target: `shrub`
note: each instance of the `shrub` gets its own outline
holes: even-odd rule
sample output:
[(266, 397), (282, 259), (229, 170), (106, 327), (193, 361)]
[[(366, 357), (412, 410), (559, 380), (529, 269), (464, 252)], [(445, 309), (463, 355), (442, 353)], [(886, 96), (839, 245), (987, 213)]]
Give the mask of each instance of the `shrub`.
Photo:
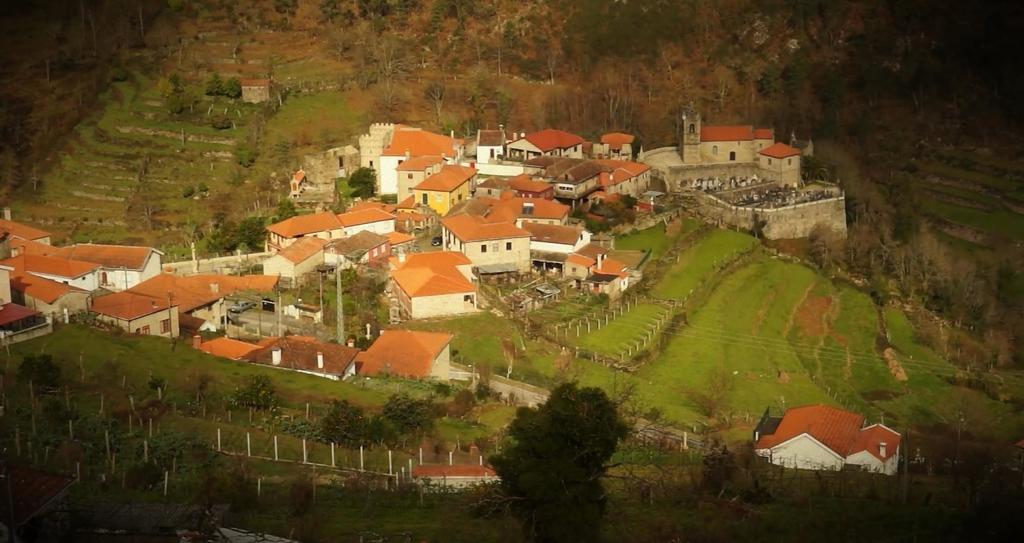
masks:
[(115, 82), (125, 82), (128, 78), (128, 74), (126, 70), (120, 66), (115, 66), (111, 69), (110, 76), (111, 80)]
[(240, 82), (237, 78), (231, 78), (225, 82), (222, 88), (222, 94), (230, 98), (239, 98), (242, 93)]
[(52, 356), (48, 354), (29, 354), (23, 359), (19, 367), (18, 374), (19, 378), (27, 382), (31, 380), (33, 387), (38, 387), (43, 390), (52, 391), (59, 387), (61, 374), (60, 368), (53, 360)]
[(216, 129), (221, 130), (229, 129), (233, 127), (232, 121), (226, 115), (218, 114), (211, 117), (210, 122), (211, 126)]
[(255, 150), (247, 146), (238, 146), (235, 151), (236, 161), (238, 164), (246, 168), (251, 166), (255, 162), (257, 154)]
[(269, 378), (263, 374), (258, 376), (253, 376), (248, 384), (244, 387), (235, 389), (228, 402), (233, 406), (239, 408), (251, 408), (257, 410), (275, 410), (278, 406), (278, 399), (274, 388)]
[(195, 190), (193, 186), (190, 185), (185, 187), (182, 192), (182, 197), (186, 199), (190, 198), (195, 194)]

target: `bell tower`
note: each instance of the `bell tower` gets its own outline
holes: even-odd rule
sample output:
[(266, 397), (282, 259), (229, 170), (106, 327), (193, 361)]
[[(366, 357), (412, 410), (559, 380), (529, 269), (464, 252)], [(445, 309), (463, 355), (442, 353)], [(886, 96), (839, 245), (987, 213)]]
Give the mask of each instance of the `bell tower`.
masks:
[(701, 118), (699, 113), (688, 112), (683, 114), (682, 121), (682, 140), (679, 148), (681, 157), (684, 164), (697, 164), (701, 163), (700, 147), (701, 139)]

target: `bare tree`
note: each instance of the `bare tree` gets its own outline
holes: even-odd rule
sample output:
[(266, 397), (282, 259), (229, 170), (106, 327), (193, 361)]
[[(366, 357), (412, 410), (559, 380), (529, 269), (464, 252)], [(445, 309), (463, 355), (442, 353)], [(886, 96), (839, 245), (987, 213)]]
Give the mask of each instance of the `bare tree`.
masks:
[(435, 80), (428, 84), (425, 90), (425, 97), (431, 101), (435, 114), (436, 123), (439, 127), (441, 124), (441, 115), (446, 93), (446, 87), (443, 80)]

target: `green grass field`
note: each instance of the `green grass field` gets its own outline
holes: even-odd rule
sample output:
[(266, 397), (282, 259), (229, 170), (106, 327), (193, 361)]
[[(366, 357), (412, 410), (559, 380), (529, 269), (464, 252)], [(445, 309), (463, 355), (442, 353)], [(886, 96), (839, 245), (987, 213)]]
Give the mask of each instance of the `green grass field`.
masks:
[(650, 251), (650, 259), (658, 259), (677, 241), (682, 237), (696, 230), (702, 224), (698, 220), (688, 217), (683, 219), (677, 231), (671, 236), (667, 234), (665, 226), (660, 224), (622, 236), (617, 237), (615, 241), (615, 249), (626, 250)]
[(653, 295), (658, 298), (680, 300), (685, 299), (694, 288), (715, 272), (716, 268), (726, 264), (740, 254), (754, 247), (757, 243), (756, 239), (746, 234), (728, 230), (713, 230), (682, 253), (678, 262), (674, 264), (652, 291)]
[(933, 215), (986, 232), (1015, 239), (1024, 239), (1024, 216), (1007, 210), (999, 209), (989, 211), (960, 206), (939, 200), (929, 199), (924, 202), (924, 209)]
[(569, 340), (579, 347), (609, 357), (616, 357), (629, 346), (635, 343), (645, 335), (652, 324), (671, 310), (663, 306), (653, 303), (641, 303), (634, 306), (627, 312), (622, 315), (611, 320), (600, 329), (587, 333), (584, 325), (578, 338), (574, 337), (575, 331), (569, 332)]

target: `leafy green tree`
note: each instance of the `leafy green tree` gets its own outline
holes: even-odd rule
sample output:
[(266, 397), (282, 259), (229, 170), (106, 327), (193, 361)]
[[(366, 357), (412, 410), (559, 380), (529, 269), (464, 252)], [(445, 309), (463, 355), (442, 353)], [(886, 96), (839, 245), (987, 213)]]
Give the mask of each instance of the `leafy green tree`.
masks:
[(780, 70), (775, 66), (768, 66), (762, 74), (757, 83), (757, 87), (760, 94), (767, 97), (773, 96), (779, 91), (781, 75)]
[(393, 394), (389, 397), (381, 412), (383, 418), (389, 422), (401, 436), (406, 436), (420, 434), (427, 431), (433, 427), (433, 406), (429, 400), (413, 398), (407, 394)]
[(368, 421), (364, 411), (361, 407), (350, 403), (346, 400), (332, 401), (329, 411), (320, 421), (321, 434), (329, 441), (351, 447), (355, 447), (364, 443), (367, 437)]
[(340, 14), (339, 0), (321, 0), (320, 7), (322, 17), (324, 21), (331, 22)]
[(224, 83), (219, 74), (213, 73), (207, 80), (205, 84), (205, 94), (211, 96), (218, 96), (223, 94), (223, 87)]
[(222, 94), (230, 98), (239, 98), (242, 93), (241, 85), (239, 79), (233, 77), (227, 80), (223, 85), (222, 90)]
[(249, 382), (246, 386), (240, 388), (236, 388), (229, 400), (230, 404), (238, 408), (251, 408), (257, 410), (273, 410), (277, 408), (278, 404), (278, 399), (274, 388), (269, 378), (266, 375), (252, 376)]
[(31, 354), (26, 355), (19, 366), (18, 375), (20, 379), (26, 382), (31, 381), (33, 387), (44, 390), (54, 390), (58, 388), (60, 384), (61, 372), (60, 368), (54, 361), (51, 355), (47, 354)]
[(253, 216), (243, 219), (238, 225), (235, 238), (239, 247), (243, 247), (251, 251), (260, 250), (263, 246), (266, 234), (264, 221), (262, 217)]
[(373, 196), (376, 191), (376, 175), (373, 169), (360, 167), (349, 177), (349, 186), (351, 190), (351, 196), (355, 197), (368, 198)]
[(555, 388), (546, 403), (537, 408), (520, 408), (508, 431), (512, 444), (490, 460), (501, 479), (502, 489), (510, 501), (512, 511), (521, 519), (526, 537), (537, 542), (583, 541), (600, 541), (600, 525), (606, 506), (607, 496), (601, 480), (609, 467), (608, 462), (620, 441), (628, 435), (629, 427), (619, 414), (615, 405), (601, 389), (591, 387), (580, 388), (573, 382)]
[(289, 198), (286, 198), (279, 201), (273, 220), (275, 223), (298, 215), (298, 212), (293, 201)]

